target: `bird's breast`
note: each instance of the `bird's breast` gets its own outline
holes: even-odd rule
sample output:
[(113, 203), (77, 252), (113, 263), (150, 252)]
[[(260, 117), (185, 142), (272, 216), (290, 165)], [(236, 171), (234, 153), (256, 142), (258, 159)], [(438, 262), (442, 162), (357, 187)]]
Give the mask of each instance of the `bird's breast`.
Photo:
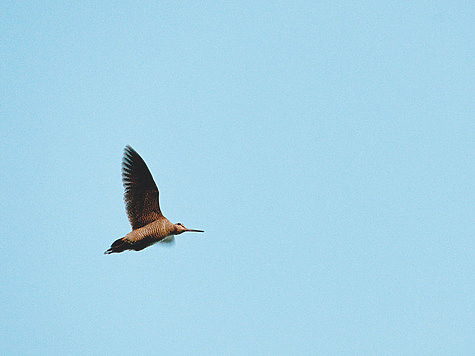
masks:
[(173, 224), (167, 220), (160, 219), (138, 229), (131, 231), (126, 237), (129, 241), (136, 242), (147, 239), (148, 240), (157, 242), (163, 239), (168, 236), (172, 235), (175, 229)]

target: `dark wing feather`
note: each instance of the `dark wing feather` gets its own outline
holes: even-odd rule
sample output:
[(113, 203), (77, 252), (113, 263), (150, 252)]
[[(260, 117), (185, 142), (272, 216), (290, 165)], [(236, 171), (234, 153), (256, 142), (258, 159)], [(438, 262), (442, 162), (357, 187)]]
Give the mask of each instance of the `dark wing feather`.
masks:
[(162, 216), (159, 205), (159, 192), (157, 187), (149, 170), (144, 161), (136, 151), (131, 146), (126, 146), (122, 163), (122, 179), (125, 190), (124, 197), (128, 217), (133, 229), (134, 230), (146, 225), (154, 221)]

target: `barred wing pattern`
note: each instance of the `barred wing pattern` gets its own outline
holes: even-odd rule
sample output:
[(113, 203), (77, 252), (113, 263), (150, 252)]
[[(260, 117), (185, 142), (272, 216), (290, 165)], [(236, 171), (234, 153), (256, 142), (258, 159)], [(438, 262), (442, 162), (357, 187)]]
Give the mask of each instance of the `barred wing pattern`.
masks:
[(137, 229), (150, 223), (163, 216), (160, 210), (159, 203), (159, 192), (157, 187), (149, 170), (144, 161), (136, 151), (131, 146), (126, 146), (122, 163), (122, 176), (123, 184), (125, 189), (124, 198), (126, 206), (126, 211), (133, 230)]

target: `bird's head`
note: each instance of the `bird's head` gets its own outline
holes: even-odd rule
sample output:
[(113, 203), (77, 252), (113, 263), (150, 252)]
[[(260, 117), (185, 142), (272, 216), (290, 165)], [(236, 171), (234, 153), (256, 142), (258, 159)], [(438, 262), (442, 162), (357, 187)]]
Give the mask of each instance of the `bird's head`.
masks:
[(176, 230), (176, 235), (180, 234), (184, 232), (204, 232), (203, 230), (191, 229), (186, 228), (182, 223), (176, 223), (175, 225), (174, 223)]

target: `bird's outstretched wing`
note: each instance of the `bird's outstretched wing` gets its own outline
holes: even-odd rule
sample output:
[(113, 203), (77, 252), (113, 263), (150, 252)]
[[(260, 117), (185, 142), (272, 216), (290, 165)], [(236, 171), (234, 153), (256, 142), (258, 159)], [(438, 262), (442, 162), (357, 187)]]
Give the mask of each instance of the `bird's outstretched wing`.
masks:
[(133, 230), (137, 229), (150, 223), (162, 216), (159, 204), (159, 192), (157, 187), (149, 170), (144, 161), (136, 151), (131, 146), (126, 146), (124, 152), (122, 164), (122, 179), (125, 190), (124, 197), (127, 214)]

